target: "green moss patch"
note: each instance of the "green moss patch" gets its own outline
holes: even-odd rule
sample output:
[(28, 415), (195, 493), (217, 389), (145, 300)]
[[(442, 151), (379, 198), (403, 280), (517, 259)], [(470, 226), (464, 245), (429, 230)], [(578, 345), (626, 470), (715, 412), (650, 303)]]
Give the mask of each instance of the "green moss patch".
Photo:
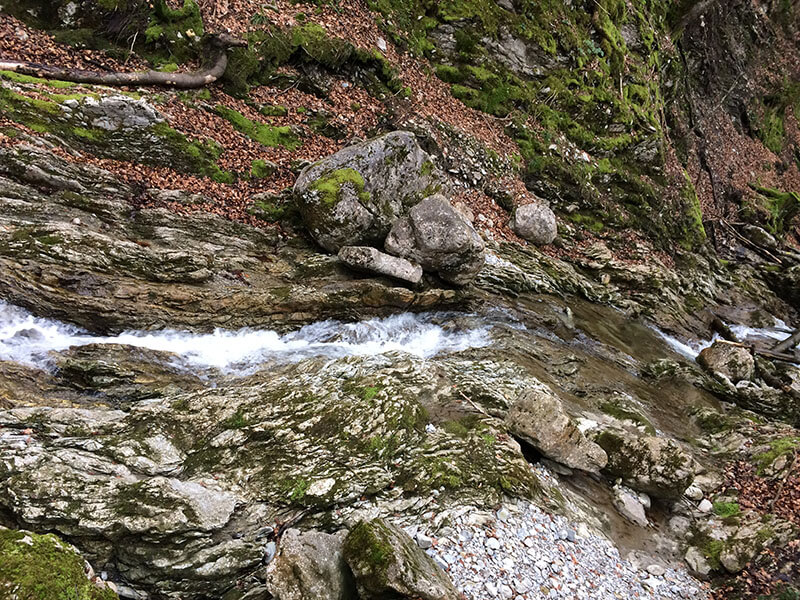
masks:
[(770, 450), (756, 455), (753, 457), (758, 469), (758, 474), (762, 475), (767, 468), (774, 463), (775, 460), (781, 456), (792, 454), (800, 445), (800, 437), (789, 436), (769, 442)]
[(95, 584), (88, 580), (84, 571), (84, 560), (69, 547), (52, 534), (44, 535), (5, 529), (0, 529), (0, 586), (13, 597), (23, 600), (113, 600), (119, 597), (109, 589), (99, 589)]
[(273, 147), (284, 147), (290, 150), (294, 150), (303, 145), (288, 125), (277, 127), (252, 121), (237, 111), (218, 104), (215, 109), (216, 113), (230, 122), (236, 130), (264, 146)]
[(320, 199), (324, 205), (332, 206), (338, 203), (341, 198), (342, 188), (347, 185), (351, 186), (356, 192), (362, 202), (367, 202), (370, 198), (369, 193), (364, 190), (365, 184), (364, 180), (359, 172), (351, 168), (345, 168), (332, 171), (324, 175), (313, 183), (310, 189), (319, 193)]

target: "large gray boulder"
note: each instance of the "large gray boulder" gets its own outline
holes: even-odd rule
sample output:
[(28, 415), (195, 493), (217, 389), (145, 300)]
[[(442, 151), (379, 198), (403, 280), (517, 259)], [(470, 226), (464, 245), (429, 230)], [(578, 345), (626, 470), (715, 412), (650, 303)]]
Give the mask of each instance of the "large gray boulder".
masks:
[(595, 436), (594, 441), (604, 449), (609, 459), (603, 473), (615, 479), (620, 478), (628, 487), (660, 499), (673, 500), (680, 498), (694, 478), (694, 462), (692, 456), (684, 451), (673, 440), (655, 436), (640, 436), (623, 429), (609, 428)]
[(484, 243), (471, 224), (462, 213), (455, 209), (444, 196), (438, 194), (425, 199), (410, 210), (408, 216), (397, 220), (385, 240), (385, 248), (387, 252), (419, 263), (425, 270), (437, 272), (442, 279), (457, 285), (466, 285), (479, 273), (485, 263)]
[(340, 261), (352, 269), (388, 276), (415, 284), (421, 280), (423, 272), (421, 267), (405, 259), (383, 253), (375, 248), (366, 246), (343, 246), (337, 254)]
[(697, 362), (708, 371), (723, 375), (735, 383), (745, 380), (751, 380), (755, 372), (755, 361), (748, 349), (727, 343), (718, 341), (702, 351), (697, 358)]
[(533, 203), (518, 207), (514, 212), (511, 222), (511, 226), (515, 233), (524, 239), (537, 245), (544, 245), (552, 243), (557, 235), (557, 225), (555, 215), (551, 209), (543, 204)]
[(375, 519), (371, 521), (360, 521), (350, 532), (345, 540), (344, 556), (355, 577), (360, 600), (385, 600), (389, 598), (400, 600), (459, 600), (460, 595), (447, 576), (425, 552), (401, 529), (382, 519)]
[(302, 532), (296, 529), (288, 529), (281, 538), (278, 554), (267, 568), (267, 588), (272, 596), (279, 600), (351, 600), (354, 596), (352, 577), (343, 558), (342, 549), (345, 532), (331, 534), (315, 531)]
[(389, 231), (394, 221), (422, 199), (440, 190), (444, 184), (442, 176), (434, 166), (430, 156), (421, 149), (412, 132), (396, 131), (372, 140), (348, 147), (304, 169), (295, 183), (294, 190), (299, 210), (312, 237), (325, 249), (334, 252), (347, 245), (380, 245)]
[(597, 472), (607, 464), (606, 454), (598, 445), (587, 439), (563, 409), (561, 402), (545, 385), (538, 389), (532, 389), (525, 392), (514, 402), (506, 416), (505, 423), (511, 433), (533, 445), (547, 457), (568, 467), (593, 472)]

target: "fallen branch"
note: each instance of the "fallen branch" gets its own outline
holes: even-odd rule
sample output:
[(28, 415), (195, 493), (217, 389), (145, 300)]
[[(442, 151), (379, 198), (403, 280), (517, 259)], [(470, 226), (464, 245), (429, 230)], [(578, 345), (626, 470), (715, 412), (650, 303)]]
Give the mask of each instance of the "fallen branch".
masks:
[(4, 70), (41, 78), (62, 80), (71, 82), (115, 86), (161, 86), (188, 89), (200, 88), (215, 82), (224, 74), (228, 63), (227, 49), (231, 47), (246, 47), (248, 42), (233, 37), (227, 34), (214, 34), (207, 37), (206, 44), (211, 49), (210, 66), (197, 71), (186, 73), (169, 73), (154, 71), (128, 73), (122, 72), (113, 72), (105, 73), (45, 65), (27, 62), (0, 61), (0, 70)]
[(787, 339), (782, 341), (770, 349), (774, 352), (782, 353), (789, 350), (800, 343), (800, 329), (798, 329)]

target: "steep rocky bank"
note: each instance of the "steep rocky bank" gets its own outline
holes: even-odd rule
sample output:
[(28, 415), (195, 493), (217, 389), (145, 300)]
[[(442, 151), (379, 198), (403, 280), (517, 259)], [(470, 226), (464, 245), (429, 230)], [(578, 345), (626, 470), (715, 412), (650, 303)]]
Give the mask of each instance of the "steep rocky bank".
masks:
[[(800, 360), (794, 350), (771, 350), (800, 325), (800, 128), (800, 5), (783, 1), (688, 2), (360, 1), (310, 3), (92, 1), (49, 3), (11, 0), (0, 7), (0, 82), (0, 594), (15, 598), (89, 598), (341, 600), (400, 598), (791, 598), (798, 594), (800, 514)], [(212, 33), (246, 41), (227, 48), (224, 76), (198, 89), (112, 87), (43, 78), (15, 71), (14, 60), (67, 70), (189, 72), (219, 57)]]

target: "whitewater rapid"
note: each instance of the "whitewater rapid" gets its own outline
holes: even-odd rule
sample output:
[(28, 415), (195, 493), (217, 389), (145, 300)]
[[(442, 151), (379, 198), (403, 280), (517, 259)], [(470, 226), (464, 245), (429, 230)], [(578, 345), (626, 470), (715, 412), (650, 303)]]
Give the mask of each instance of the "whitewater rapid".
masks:
[(173, 353), (187, 366), (201, 368), (215, 368), (225, 372), (245, 372), (268, 360), (293, 361), (315, 356), (335, 358), (353, 355), (373, 355), (396, 351), (426, 358), (467, 349), (487, 346), (491, 342), (489, 326), (467, 329), (447, 326), (447, 316), (442, 314), (418, 314), (406, 313), (352, 323), (328, 320), (308, 325), (294, 332), (280, 334), (274, 331), (249, 328), (234, 330), (216, 329), (213, 333), (201, 334), (175, 330), (145, 331), (129, 331), (113, 336), (95, 336), (75, 326), (54, 320), (36, 317), (23, 309), (0, 301), (0, 361), (12, 361), (30, 366), (49, 369), (53, 363), (51, 353), (89, 344), (120, 344)]

